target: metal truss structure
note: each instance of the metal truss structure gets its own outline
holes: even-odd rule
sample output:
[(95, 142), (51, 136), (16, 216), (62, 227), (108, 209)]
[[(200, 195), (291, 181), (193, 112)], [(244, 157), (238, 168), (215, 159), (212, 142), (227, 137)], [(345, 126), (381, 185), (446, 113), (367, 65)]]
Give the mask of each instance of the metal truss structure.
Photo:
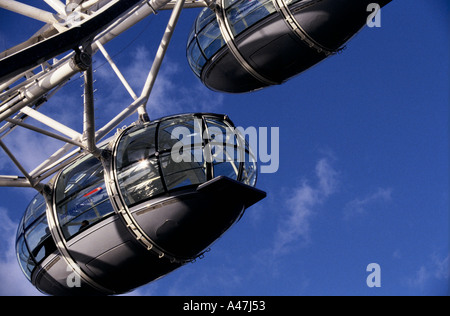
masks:
[[(138, 111), (140, 121), (144, 122), (149, 120), (146, 108), (147, 103), (180, 14), (183, 8), (205, 7), (213, 5), (207, 0), (68, 0), (64, 3), (59, 0), (44, 0), (54, 12), (47, 11), (13, 0), (0, 0), (0, 7), (45, 23), (41, 29), (25, 42), (0, 53), (0, 146), (21, 173), (17, 175), (0, 175), (0, 186), (17, 187), (31, 187), (40, 191), (44, 187), (42, 182), (73, 161), (84, 151), (99, 156), (98, 143), (128, 117)], [(146, 80), (140, 94), (135, 93), (106, 50), (104, 45), (149, 15), (155, 14), (160, 10), (172, 10), (172, 12)], [(100, 51), (107, 60), (134, 101), (103, 126), (96, 128), (95, 123), (92, 56)], [(66, 84), (68, 80), (79, 73), (83, 73), (84, 81), (84, 102), (83, 131), (77, 131), (40, 112), (41, 107)], [(33, 170), (26, 170), (21, 161), (21, 157), (17, 157), (5, 143), (4, 139), (18, 127), (27, 129), (64, 142), (63, 146), (51, 155)], [(46, 129), (26, 122), (29, 117), (46, 126)], [(62, 54), (63, 58), (55, 59)]]

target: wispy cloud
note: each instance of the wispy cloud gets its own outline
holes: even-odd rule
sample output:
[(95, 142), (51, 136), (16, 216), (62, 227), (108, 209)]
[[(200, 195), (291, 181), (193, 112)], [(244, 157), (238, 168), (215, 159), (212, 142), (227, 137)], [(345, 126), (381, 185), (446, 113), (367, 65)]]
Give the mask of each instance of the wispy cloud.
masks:
[[(214, 111), (222, 106), (223, 96), (215, 94), (204, 86), (192, 75), (192, 82), (181, 82), (179, 77), (183, 72), (181, 65), (177, 62), (172, 61), (169, 57), (165, 57), (151, 93), (147, 108), (151, 119), (155, 119), (164, 116), (181, 113), (190, 112)], [(97, 76), (105, 82), (99, 86), (98, 98), (99, 100), (99, 107), (108, 113), (121, 110), (130, 104), (132, 100), (128, 93), (115, 76), (109, 65), (105, 65), (95, 71)], [(141, 93), (153, 61), (153, 57), (149, 50), (143, 46), (139, 46), (129, 57), (130, 62), (124, 66), (119, 66), (121, 71), (138, 97)], [(100, 90), (108, 91), (110, 93), (103, 94)]]
[(322, 158), (316, 163), (315, 170), (316, 181), (313, 185), (307, 180), (303, 180), (300, 186), (291, 191), (286, 203), (287, 212), (280, 223), (275, 237), (273, 250), (275, 254), (284, 254), (292, 244), (306, 243), (310, 242), (310, 223), (314, 215), (318, 212), (317, 207), (321, 204), (325, 202), (327, 198), (337, 190), (338, 178), (338, 172), (332, 166), (329, 158)]
[[(449, 255), (448, 253), (446, 257), (440, 256), (434, 253), (426, 264), (420, 266), (416, 272), (411, 276), (406, 279), (406, 284), (411, 288), (424, 290), (429, 282), (433, 280), (444, 281), (448, 284), (450, 271)], [(441, 293), (444, 294), (449, 294), (447, 293)]]
[(10, 219), (6, 209), (0, 207), (0, 220), (2, 224), (0, 227), (0, 295), (39, 295), (40, 293), (28, 282), (20, 269), (16, 258), (15, 249), (15, 237), (18, 224)]
[[(4, 142), (23, 167), (28, 171), (30, 171), (45, 160), (59, 148), (64, 144), (62, 142), (23, 128), (17, 128), (3, 140)], [(0, 172), (7, 173), (11, 173), (16, 172), (16, 174), (20, 174), (20, 172), (15, 166), (2, 149), (0, 149)]]
[(357, 198), (347, 203), (344, 209), (344, 218), (349, 219), (357, 215), (362, 215), (368, 213), (370, 209), (380, 205), (380, 203), (388, 202), (392, 200), (392, 188), (379, 188), (374, 192), (367, 195), (362, 198)]

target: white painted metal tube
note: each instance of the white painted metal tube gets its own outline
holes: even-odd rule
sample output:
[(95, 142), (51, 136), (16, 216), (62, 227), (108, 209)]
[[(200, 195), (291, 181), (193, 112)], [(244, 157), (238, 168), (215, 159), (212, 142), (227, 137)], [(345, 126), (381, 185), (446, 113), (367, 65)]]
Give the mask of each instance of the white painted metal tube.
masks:
[(0, 7), (20, 14), (40, 21), (47, 23), (53, 24), (58, 22), (58, 21), (53, 14), (47, 11), (40, 9), (34, 7), (17, 1), (11, 0), (0, 0)]
[(121, 82), (133, 99), (136, 100), (138, 97), (135, 93), (131, 87), (110, 56), (100, 41), (96, 41), (95, 43), (102, 53)]
[(44, 0), (47, 4), (55, 10), (55, 11), (64, 16), (66, 16), (66, 6), (61, 1), (57, 0)]
[(31, 185), (27, 179), (25, 178), (20, 177), (16, 176), (8, 176), (0, 175), (0, 187), (31, 187)]
[(41, 113), (32, 109), (33, 108), (31, 108), (27, 106), (23, 108), (22, 107), (21, 112), (22, 112), (44, 124), (65, 135), (68, 136), (74, 140), (80, 140), (82, 137), (82, 135), (74, 130), (60, 123)]
[(148, 99), (154, 84), (166, 52), (176, 26), (178, 19), (183, 8), (184, 0), (178, 0), (173, 10), (168, 23), (164, 34), (159, 47), (154, 61), (142, 91), (141, 97)]
[(51, 71), (41, 77), (37, 82), (33, 82), (29, 87), (26, 87), (17, 100), (18, 102), (10, 107), (9, 109), (5, 109), (0, 115), (0, 121), (1, 121), (19, 111), (24, 107), (32, 103), (57, 86), (70, 78), (80, 71), (69, 59), (68, 61), (53, 71)]
[(25, 169), (16, 158), (4, 143), (0, 140), (0, 146), (6, 153), (11, 160), (22, 173), (31, 185), (32, 185), (32, 179), (31, 177)]

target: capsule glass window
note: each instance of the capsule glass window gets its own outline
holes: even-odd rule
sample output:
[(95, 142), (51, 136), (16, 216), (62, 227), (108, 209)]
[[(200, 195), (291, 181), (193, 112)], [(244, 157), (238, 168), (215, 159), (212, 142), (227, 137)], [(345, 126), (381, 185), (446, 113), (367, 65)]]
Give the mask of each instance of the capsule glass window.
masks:
[(27, 229), (25, 234), (26, 240), (32, 255), (36, 262), (39, 263), (49, 255), (57, 249), (51, 235), (45, 214), (39, 220), (34, 223), (31, 227)]
[(160, 125), (158, 132), (158, 139), (159, 149), (162, 154), (160, 163), (166, 185), (169, 190), (179, 187), (202, 183), (207, 180), (207, 173), (203, 150), (204, 148), (202, 126), (202, 119), (188, 116), (164, 121)]
[(209, 8), (205, 8), (199, 15), (193, 26), (188, 38), (187, 51), (187, 56), (190, 67), (199, 78), (203, 68), (207, 61), (213, 57), (225, 44), (225, 42), (219, 28), (215, 12)]
[(99, 160), (91, 155), (85, 157), (80, 159), (61, 173), (56, 186), (55, 200), (59, 223), (66, 239), (85, 229), (90, 225), (102, 219), (113, 211), (104, 183), (103, 168)]
[(200, 77), (202, 69), (206, 62), (206, 60), (201, 51), (196, 40), (193, 40), (188, 48), (188, 61), (191, 68), (198, 77)]
[(206, 8), (202, 10), (202, 11), (199, 15), (196, 21), (195, 25), (196, 31), (199, 31), (212, 21), (216, 19), (215, 14), (215, 13), (213, 10)]
[(245, 159), (242, 177), (242, 182), (250, 186), (254, 186), (256, 185), (257, 175), (257, 169), (256, 158), (253, 154), (251, 150), (248, 146), (246, 146), (245, 153)]
[(159, 194), (164, 193), (164, 187), (160, 175), (156, 154), (156, 139), (155, 141), (156, 128), (155, 124), (141, 128), (132, 129), (124, 135), (120, 141), (117, 152), (116, 165), (117, 176), (122, 195), (127, 205), (132, 206)]
[(240, 148), (237, 141), (234, 128), (231, 127), (220, 121), (212, 119), (206, 119), (208, 130), (209, 141), (208, 144), (208, 149), (210, 150), (214, 173), (214, 177), (221, 176), (225, 176), (238, 181), (240, 170), (240, 162), (243, 161), (243, 148)]
[(46, 209), (46, 205), (44, 197), (40, 194), (37, 194), (30, 203), (27, 208), (26, 211), (24, 218), (24, 226), (27, 227), (43, 214), (44, 214)]
[(31, 280), (31, 274), (34, 269), (36, 265), (30, 254), (28, 249), (23, 235), (21, 235), (18, 239), (16, 245), (17, 258), (21, 268), (24, 273), (29, 280)]
[(218, 23), (216, 19), (214, 19), (208, 24), (198, 33), (197, 38), (200, 47), (204, 55), (209, 60), (221, 47), (225, 45)]
[(226, 11), (227, 18), (229, 21), (232, 32), (236, 36), (246, 29), (263, 19), (267, 16), (275, 12), (276, 10), (271, 0), (254, 0), (250, 1), (246, 0), (241, 0), (232, 2)]

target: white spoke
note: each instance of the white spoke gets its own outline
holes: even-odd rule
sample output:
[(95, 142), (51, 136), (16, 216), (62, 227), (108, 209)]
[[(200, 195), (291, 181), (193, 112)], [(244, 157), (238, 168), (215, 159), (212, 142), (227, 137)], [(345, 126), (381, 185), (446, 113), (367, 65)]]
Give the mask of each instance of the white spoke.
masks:
[(65, 16), (67, 15), (66, 11), (66, 7), (61, 1), (57, 0), (43, 0), (58, 13)]
[(0, 7), (20, 14), (40, 21), (47, 23), (53, 24), (58, 22), (54, 15), (47, 11), (40, 9), (34, 7), (17, 1), (11, 0), (0, 0)]
[(72, 138), (72, 140), (79, 140), (83, 137), (82, 136), (81, 134), (66, 126), (37, 111), (27, 106), (21, 109), (22, 113), (26, 114), (31, 117), (52, 128), (62, 133), (63, 134)]
[(112, 59), (104, 47), (100, 42), (101, 41), (96, 41), (95, 43), (102, 53), (122, 83), (128, 92), (135, 101), (138, 97), (137, 96), (133, 90)]

